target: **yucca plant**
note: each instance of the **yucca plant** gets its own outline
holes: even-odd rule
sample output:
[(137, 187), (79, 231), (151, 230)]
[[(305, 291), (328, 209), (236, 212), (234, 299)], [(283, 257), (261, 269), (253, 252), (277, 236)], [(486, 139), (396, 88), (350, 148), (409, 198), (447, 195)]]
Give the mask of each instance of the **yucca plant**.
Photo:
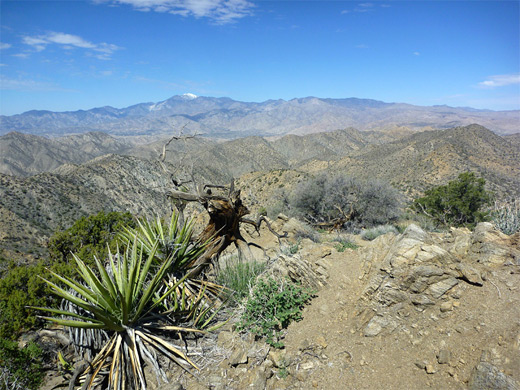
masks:
[[(163, 308), (163, 304), (168, 297), (173, 302), (182, 302), (186, 292), (181, 286), (186, 278), (179, 278), (176, 282), (164, 289), (165, 281), (168, 271), (177, 259), (178, 249), (169, 254), (160, 265), (155, 265), (158, 242), (154, 243), (149, 250), (144, 250), (141, 241), (136, 237), (123, 254), (113, 254), (109, 251), (107, 268), (95, 257), (97, 270), (92, 269), (76, 256), (74, 257), (81, 279), (77, 281), (52, 273), (66, 288), (45, 279), (56, 294), (80, 309), (75, 311), (46, 308), (34, 308), (61, 316), (59, 317), (42, 317), (58, 324), (69, 327), (107, 331), (109, 338), (80, 378), (82, 383), (87, 382), (87, 388), (92, 388), (108, 377), (108, 388), (120, 390), (127, 389), (147, 389), (143, 368), (144, 360), (153, 368), (157, 376), (168, 381), (157, 357), (160, 353), (187, 370), (196, 366), (181, 350), (162, 337), (157, 335), (156, 331), (192, 332), (201, 333), (201, 330), (179, 324), (189, 322), (194, 323), (193, 316), (199, 310), (201, 300), (192, 302), (183, 309), (181, 304), (166, 313)], [(183, 322), (175, 322), (174, 319), (180, 317)]]
[(175, 290), (176, 294), (171, 295), (162, 303), (168, 311), (185, 310), (190, 307), (198, 309), (190, 312), (194, 319), (199, 319), (195, 322), (195, 326), (202, 326), (207, 323), (206, 317), (211, 318), (217, 308), (222, 304), (220, 298), (223, 294), (224, 287), (210, 282), (188, 277), (178, 284), (179, 280), (187, 274), (195, 262), (206, 250), (209, 243), (193, 239), (193, 219), (183, 224), (179, 224), (179, 215), (173, 212), (168, 224), (164, 223), (161, 218), (157, 217), (153, 220), (138, 220), (136, 228), (125, 228), (119, 235), (122, 242), (128, 245), (136, 238), (142, 246), (145, 253), (149, 253), (156, 245), (156, 260), (153, 264), (159, 264), (175, 252), (175, 260), (170, 263), (166, 272), (164, 284), (158, 291), (163, 293), (177, 284), (179, 285)]
[(122, 242), (129, 246), (136, 236), (145, 252), (148, 254), (157, 243), (156, 255), (158, 263), (175, 253), (175, 261), (170, 265), (169, 274), (174, 273), (179, 270), (185, 269), (188, 265), (198, 258), (206, 250), (206, 243), (201, 243), (193, 239), (193, 219), (179, 226), (179, 214), (173, 212), (168, 224), (165, 224), (160, 217), (156, 217), (153, 221), (148, 221), (147, 219), (137, 220), (137, 228), (131, 228), (127, 227), (118, 235)]

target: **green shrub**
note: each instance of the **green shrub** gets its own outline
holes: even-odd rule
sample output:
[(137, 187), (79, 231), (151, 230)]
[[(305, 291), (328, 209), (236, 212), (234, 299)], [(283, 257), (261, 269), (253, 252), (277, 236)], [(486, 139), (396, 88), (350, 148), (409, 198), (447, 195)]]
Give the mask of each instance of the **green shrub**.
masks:
[(41, 321), (37, 319), (33, 310), (28, 309), (27, 306), (35, 306), (50, 305), (53, 301), (49, 294), (50, 291), (44, 282), (38, 277), (47, 274), (42, 264), (22, 266), (11, 263), (10, 267), (2, 279), (0, 279), (0, 338), (16, 339), (23, 330), (27, 330), (41, 324)]
[(390, 225), (382, 225), (363, 231), (361, 234), (362, 239), (369, 241), (371, 241), (378, 237), (378, 236), (386, 234), (391, 232), (395, 234), (399, 234), (399, 231), (394, 226)]
[(107, 254), (107, 245), (114, 253), (117, 244), (116, 237), (117, 233), (123, 230), (125, 226), (135, 228), (136, 224), (135, 220), (130, 213), (110, 212), (105, 214), (102, 210), (100, 213), (79, 219), (69, 228), (63, 231), (55, 233), (49, 240), (48, 247), (51, 260), (65, 262), (72, 260), (72, 253), (77, 255), (90, 265), (94, 264), (93, 258), (95, 254), (99, 258), (105, 258)]
[(34, 343), (29, 343), (23, 348), (19, 348), (17, 342), (8, 340), (0, 337), (0, 389), (13, 390), (35, 390), (39, 388), (45, 373), (42, 368), (43, 364), (42, 351), (38, 345)]
[(237, 256), (233, 256), (225, 261), (224, 267), (220, 269), (217, 275), (217, 283), (226, 287), (232, 291), (231, 302), (233, 303), (237, 303), (247, 296), (253, 282), (265, 269), (266, 265), (257, 261), (247, 262), (241, 261)]
[(482, 178), (477, 178), (474, 173), (467, 172), (459, 175), (457, 180), (451, 181), (446, 185), (436, 187), (426, 191), (425, 196), (415, 200), (412, 206), (415, 211), (422, 213), (432, 218), (437, 222), (445, 225), (462, 226), (467, 226), (472, 227), (477, 223), (486, 220), (487, 213), (480, 211), (490, 200), (490, 195), (485, 189), (485, 180)]
[(267, 343), (277, 348), (283, 348), (282, 332), (291, 322), (301, 320), (303, 307), (312, 297), (312, 292), (300, 286), (288, 281), (277, 281), (272, 278), (266, 280), (260, 279), (254, 288), (251, 295), (247, 301), (244, 312), (238, 326), (239, 330), (250, 330), (252, 333), (265, 338)]

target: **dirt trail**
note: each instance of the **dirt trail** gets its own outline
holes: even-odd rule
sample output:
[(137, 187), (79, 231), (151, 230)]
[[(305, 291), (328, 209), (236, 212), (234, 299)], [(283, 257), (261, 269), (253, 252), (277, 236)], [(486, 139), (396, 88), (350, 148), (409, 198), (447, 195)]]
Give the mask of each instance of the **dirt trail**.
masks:
[(274, 385), (273, 389), (293, 388), (308, 389), (371, 389), (466, 389), (472, 368), (482, 359), (497, 364), (518, 381), (520, 377), (520, 296), (518, 288), (518, 275), (505, 268), (499, 269), (489, 275), (489, 281), (481, 287), (465, 285), (454, 293), (455, 306), (452, 311), (443, 312), (436, 306), (422, 312), (406, 311), (402, 313), (402, 322), (389, 334), (366, 338), (356, 324), (356, 303), (365, 285), (361, 282), (362, 264), (357, 249), (339, 253), (335, 251), (326, 259), (330, 265), (328, 283), (304, 311), (304, 320), (290, 325), (285, 341), (288, 365), (297, 362), (289, 371), (292, 375)]

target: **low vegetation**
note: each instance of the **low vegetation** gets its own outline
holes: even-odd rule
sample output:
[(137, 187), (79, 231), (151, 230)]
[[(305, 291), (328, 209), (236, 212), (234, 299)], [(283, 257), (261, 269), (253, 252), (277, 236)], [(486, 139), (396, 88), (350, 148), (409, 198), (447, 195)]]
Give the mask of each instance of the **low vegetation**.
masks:
[(277, 348), (283, 348), (283, 330), (292, 322), (302, 319), (302, 310), (305, 304), (309, 302), (312, 297), (311, 291), (289, 281), (285, 280), (276, 280), (272, 278), (266, 279), (259, 279), (246, 303), (244, 312), (238, 327), (238, 329), (243, 330), (247, 329), (254, 334), (264, 338), (267, 343)]
[(368, 241), (371, 241), (382, 235), (389, 233), (391, 233), (398, 234), (399, 232), (397, 228), (392, 225), (381, 225), (363, 231), (361, 234), (361, 238)]
[(0, 389), (13, 390), (34, 390), (38, 389), (44, 376), (42, 357), (42, 350), (36, 343), (28, 343), (25, 347), (20, 348), (17, 342), (0, 338)]
[(449, 182), (448, 184), (432, 188), (426, 191), (425, 196), (415, 200), (412, 207), (419, 213), (425, 214), (436, 222), (448, 226), (466, 226), (471, 227), (487, 219), (488, 215), (483, 209), (490, 201), (491, 195), (485, 190), (485, 179), (479, 178), (472, 172), (467, 172), (459, 175), (457, 179)]
[(392, 222), (397, 220), (401, 212), (402, 199), (398, 191), (386, 183), (374, 180), (363, 181), (349, 176), (341, 175), (330, 177), (323, 175), (311, 179), (300, 184), (296, 189), (290, 200), (291, 209), (294, 215), (318, 227), (341, 228), (352, 228), (369, 227)]
[(234, 305), (238, 303), (248, 296), (251, 289), (257, 277), (262, 274), (266, 267), (266, 264), (261, 262), (255, 261), (246, 262), (239, 259), (238, 256), (231, 256), (223, 261), (224, 264), (218, 272), (216, 280), (219, 284), (228, 288), (230, 293), (229, 295), (230, 303)]
[(499, 204), (500, 203), (495, 203), (495, 207), (491, 214), (492, 215), (492, 219), (495, 225), (499, 230), (508, 235), (511, 235), (515, 233), (520, 232), (520, 200), (517, 199), (512, 201)]

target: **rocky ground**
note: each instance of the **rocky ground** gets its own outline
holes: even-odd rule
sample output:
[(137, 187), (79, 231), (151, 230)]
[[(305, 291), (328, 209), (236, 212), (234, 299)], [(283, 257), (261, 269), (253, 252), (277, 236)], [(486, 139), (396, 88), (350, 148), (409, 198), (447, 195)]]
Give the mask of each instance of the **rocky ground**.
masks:
[[(472, 232), (466, 229), (454, 229), (446, 233), (428, 233), (411, 224), (402, 235), (387, 234), (370, 242), (351, 236), (361, 247), (338, 252), (325, 233), (320, 244), (303, 238), (296, 254), (282, 254), (267, 230), (263, 232), (258, 242), (267, 248), (267, 253), (273, 261), (269, 272), (284, 275), (316, 288), (316, 296), (304, 310), (303, 320), (288, 326), (284, 349), (275, 349), (249, 335), (236, 332), (232, 321), (217, 333), (200, 340), (190, 347), (189, 353), (201, 368), (195, 377), (173, 367), (169, 373), (171, 383), (150, 386), (157, 389), (377, 389), (519, 389), (520, 377), (520, 234), (506, 236), (494, 230), (491, 224), (483, 223)], [(279, 219), (275, 223), (276, 229), (289, 231), (290, 242), (294, 242), (302, 228), (295, 220)]]

